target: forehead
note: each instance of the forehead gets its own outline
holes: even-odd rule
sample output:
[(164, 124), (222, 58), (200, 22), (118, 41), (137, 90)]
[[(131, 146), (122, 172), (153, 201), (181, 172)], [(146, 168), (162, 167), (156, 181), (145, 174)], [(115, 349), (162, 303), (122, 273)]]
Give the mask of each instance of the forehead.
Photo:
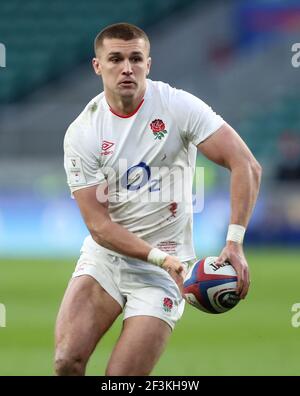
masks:
[(124, 54), (128, 54), (134, 52), (141, 52), (147, 55), (148, 51), (147, 45), (144, 39), (143, 38), (139, 38), (126, 41), (126, 40), (119, 39), (113, 38), (105, 38), (103, 41), (101, 51), (104, 55), (107, 55), (112, 52), (119, 52)]

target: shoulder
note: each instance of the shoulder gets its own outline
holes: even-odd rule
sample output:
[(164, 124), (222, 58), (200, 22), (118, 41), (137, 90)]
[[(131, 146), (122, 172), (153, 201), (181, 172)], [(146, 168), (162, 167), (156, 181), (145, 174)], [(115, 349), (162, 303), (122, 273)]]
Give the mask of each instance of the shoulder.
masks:
[(151, 96), (155, 98), (155, 97), (159, 96), (162, 102), (166, 104), (171, 111), (174, 106), (175, 111), (178, 111), (178, 106), (196, 104), (200, 104), (204, 103), (202, 100), (190, 93), (182, 89), (177, 88), (172, 86), (167, 83), (161, 81), (157, 81), (147, 80), (149, 85), (149, 91), (151, 92)]
[(83, 110), (76, 118), (68, 127), (66, 133), (65, 138), (76, 138), (76, 136), (82, 136), (82, 134), (90, 134), (90, 132), (94, 127), (107, 110), (105, 104), (104, 91), (92, 99), (88, 103)]
[(74, 150), (81, 152), (94, 152), (95, 147), (97, 147), (97, 136), (98, 130), (96, 126), (100, 124), (100, 120), (103, 116), (106, 111), (104, 93), (101, 93), (95, 97), (87, 104), (83, 110), (73, 122), (69, 126), (66, 131), (63, 143), (64, 151), (67, 152)]
[(169, 101), (172, 96), (176, 93), (177, 89), (171, 86), (167, 83), (160, 81), (153, 81), (149, 79), (148, 78), (147, 82), (151, 96), (155, 98), (155, 97), (159, 97), (164, 101)]

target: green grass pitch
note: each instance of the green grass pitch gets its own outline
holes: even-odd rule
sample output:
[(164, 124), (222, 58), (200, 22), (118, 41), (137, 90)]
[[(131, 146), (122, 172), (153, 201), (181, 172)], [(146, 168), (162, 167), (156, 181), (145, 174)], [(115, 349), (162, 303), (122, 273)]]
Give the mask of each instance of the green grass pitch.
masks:
[[(292, 327), (292, 305), (300, 302), (300, 251), (263, 249), (248, 252), (247, 257), (250, 265), (252, 282), (248, 297), (230, 312), (220, 315), (212, 315), (200, 312), (188, 305), (182, 319), (178, 324), (162, 357), (152, 374), (161, 375), (299, 375), (300, 338), (300, 327)], [(74, 260), (0, 260), (0, 302), (6, 305), (6, 327), (0, 328), (0, 375), (53, 375), (53, 332), (56, 315), (65, 288), (74, 266)], [(112, 347), (118, 336), (121, 326), (121, 318), (114, 325), (101, 341), (89, 363), (86, 375), (103, 375)]]

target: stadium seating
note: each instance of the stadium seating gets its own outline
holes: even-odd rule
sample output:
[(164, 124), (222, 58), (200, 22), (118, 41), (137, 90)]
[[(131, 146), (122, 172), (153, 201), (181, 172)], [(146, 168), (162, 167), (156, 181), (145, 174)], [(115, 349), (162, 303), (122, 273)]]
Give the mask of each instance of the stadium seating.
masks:
[(264, 164), (268, 164), (269, 168), (271, 165), (275, 166), (278, 159), (279, 149), (279, 139), (282, 134), (288, 131), (300, 136), (300, 115), (299, 110), (300, 96), (295, 94), (290, 94), (273, 104), (269, 110), (261, 109), (257, 114), (243, 122), (237, 128), (239, 132), (259, 160)]
[(92, 43), (93, 38), (99, 30), (108, 24), (122, 21), (126, 21), (143, 26), (150, 24), (182, 6), (186, 6), (195, 0), (190, 0), (183, 2), (179, 0), (129, 0), (125, 1), (117, 0), (113, 2), (106, 0), (90, 0), (86, 2), (76, 2), (69, 0), (56, 0), (49, 2), (34, 0), (27, 2), (16, 0), (12, 0), (0, 3), (0, 42), (6, 46), (7, 56), (6, 68), (0, 68), (0, 103), (7, 103), (15, 101), (41, 84), (61, 75), (76, 64), (92, 56), (92, 46), (86, 43)]

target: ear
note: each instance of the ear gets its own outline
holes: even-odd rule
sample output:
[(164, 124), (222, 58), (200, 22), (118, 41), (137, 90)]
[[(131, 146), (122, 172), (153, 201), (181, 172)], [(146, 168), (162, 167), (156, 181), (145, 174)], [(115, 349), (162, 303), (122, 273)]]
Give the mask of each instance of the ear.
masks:
[(92, 61), (92, 63), (95, 73), (100, 76), (101, 74), (101, 66), (100, 62), (98, 58), (93, 58)]
[(150, 72), (152, 60), (150, 56), (147, 60), (147, 71), (146, 75), (148, 76)]

